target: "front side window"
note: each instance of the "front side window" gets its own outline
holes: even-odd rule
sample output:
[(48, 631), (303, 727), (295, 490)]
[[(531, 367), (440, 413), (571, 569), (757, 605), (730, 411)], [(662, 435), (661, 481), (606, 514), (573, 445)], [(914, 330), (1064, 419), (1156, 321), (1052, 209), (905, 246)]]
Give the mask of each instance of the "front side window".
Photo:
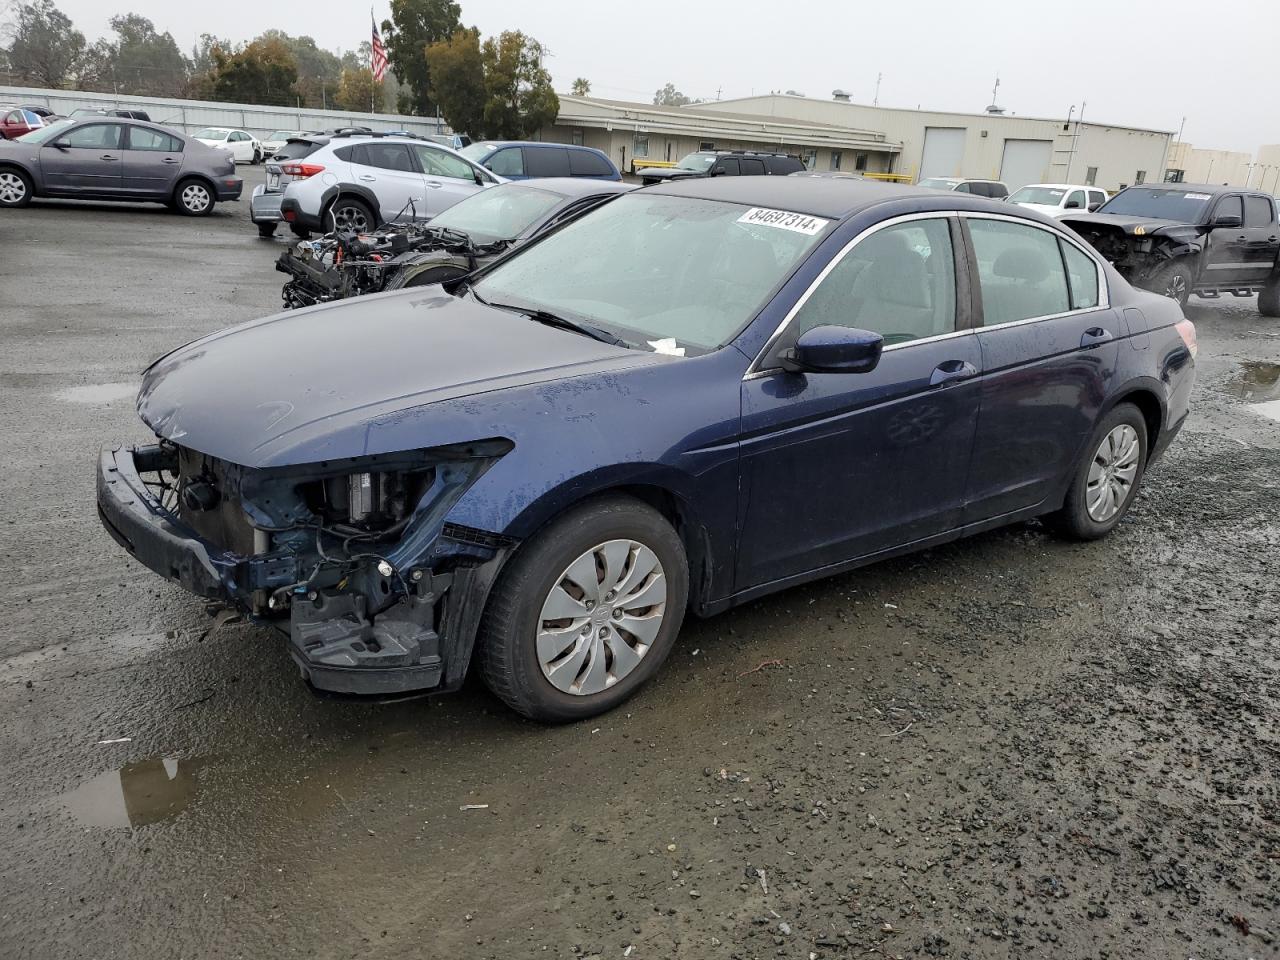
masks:
[(826, 234), (832, 224), (822, 218), (758, 210), (745, 205), (636, 191), (608, 203), (501, 262), (474, 285), (474, 293), (483, 301), (552, 313), (599, 326), (646, 350), (651, 342), (672, 339), (692, 353), (716, 349), (733, 339), (758, 311), (771, 292)]
[(14, 110), (7, 114), (5, 118), (6, 123), (18, 124), (22, 123), (23, 117), (22, 111), (18, 110)]
[(1082, 209), (1086, 207), (1085, 191), (1076, 190), (1071, 193), (1064, 204), (1064, 208), (1071, 209)]
[(1215, 221), (1223, 217), (1234, 217), (1243, 224), (1243, 209), (1241, 197), (1237, 195), (1232, 195), (1223, 198), (1219, 201), (1214, 211), (1213, 217)]
[(1245, 198), (1245, 213), (1244, 226), (1258, 228), (1269, 227), (1273, 222), (1274, 206), (1272, 201), (1262, 196), (1251, 195)]
[(738, 158), (723, 158), (711, 170), (711, 175), (730, 175), (734, 176), (739, 175), (740, 171)]
[(524, 175), (524, 167), (522, 151), (518, 148), (506, 148), (496, 152), (485, 162), (485, 166), (495, 174), (506, 177)]
[(133, 150), (177, 153), (182, 151), (182, 143), (177, 138), (157, 130), (139, 127), (131, 127), (129, 134), (129, 149)]
[(1070, 306), (1067, 282), (1056, 235), (1041, 228), (999, 220), (969, 218), (968, 224), (977, 261), (985, 327), (1069, 312)]
[(104, 123), (102, 124), (91, 124), (77, 128), (71, 131), (59, 142), (74, 148), (99, 149), (119, 149), (122, 137), (122, 127), (118, 124)]
[(956, 301), (954, 260), (947, 220), (940, 218), (904, 222), (878, 230), (855, 245), (811, 293), (792, 320), (788, 333), (794, 337), (817, 326), (831, 325), (869, 330), (883, 335), (886, 346), (949, 333), (956, 329)]

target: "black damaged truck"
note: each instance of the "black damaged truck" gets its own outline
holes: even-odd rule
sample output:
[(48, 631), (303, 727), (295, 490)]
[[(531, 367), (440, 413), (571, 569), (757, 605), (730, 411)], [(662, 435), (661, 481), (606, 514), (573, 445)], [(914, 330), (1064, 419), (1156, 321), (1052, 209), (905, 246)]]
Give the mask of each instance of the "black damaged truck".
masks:
[(1263, 193), (1228, 186), (1170, 183), (1135, 186), (1121, 191), (1095, 213), (1073, 213), (1059, 219), (1092, 244), (1131, 284), (1174, 298), (1184, 305), (1192, 293), (1212, 300), (1227, 294), (1242, 297), (1257, 293), (1260, 313), (1267, 316), (1280, 316), (1280, 271), (1276, 268), (1280, 248), (1280, 230), (1275, 199)]

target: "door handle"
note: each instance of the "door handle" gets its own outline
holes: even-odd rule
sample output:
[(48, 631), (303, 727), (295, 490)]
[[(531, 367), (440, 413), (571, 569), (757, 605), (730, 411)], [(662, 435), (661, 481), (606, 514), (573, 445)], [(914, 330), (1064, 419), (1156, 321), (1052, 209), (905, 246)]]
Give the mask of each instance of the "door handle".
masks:
[(116, 161), (118, 158), (112, 155), (103, 155), (99, 158), (104, 161)]
[(1113, 339), (1111, 333), (1106, 329), (1099, 327), (1094, 327), (1086, 330), (1081, 337), (1080, 345), (1082, 349), (1086, 349), (1096, 347)]
[(436, 189), (444, 187), (440, 181), (436, 180), (426, 180), (426, 185), (430, 188)]
[(930, 381), (930, 387), (937, 387), (972, 378), (978, 374), (978, 368), (968, 361), (956, 360), (949, 360), (938, 365), (931, 374)]
[(358, 179), (365, 182), (376, 182), (376, 177), (372, 175), (366, 175), (360, 175)]
[(163, 163), (168, 164), (177, 164), (181, 162), (178, 158), (167, 157), (162, 160)]

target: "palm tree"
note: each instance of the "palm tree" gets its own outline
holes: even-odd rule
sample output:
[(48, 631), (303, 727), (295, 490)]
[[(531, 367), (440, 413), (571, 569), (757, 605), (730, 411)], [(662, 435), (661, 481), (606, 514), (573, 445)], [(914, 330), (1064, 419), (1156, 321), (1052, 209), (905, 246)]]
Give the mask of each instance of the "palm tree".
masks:
[(572, 96), (589, 96), (591, 85), (588, 79), (579, 77), (572, 82), (571, 89)]

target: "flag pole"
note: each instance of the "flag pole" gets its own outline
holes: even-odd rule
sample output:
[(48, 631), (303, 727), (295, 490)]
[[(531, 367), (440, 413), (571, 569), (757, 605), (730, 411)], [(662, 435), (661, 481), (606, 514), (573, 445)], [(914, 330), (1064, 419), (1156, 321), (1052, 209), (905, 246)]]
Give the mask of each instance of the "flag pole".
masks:
[[(375, 101), (376, 83), (373, 59), (374, 55), (373, 49), (371, 44), (370, 62), (371, 84), (370, 107), (371, 113), (375, 113)], [(376, 21), (372, 5), (370, 9), (371, 21), (376, 32)]]

